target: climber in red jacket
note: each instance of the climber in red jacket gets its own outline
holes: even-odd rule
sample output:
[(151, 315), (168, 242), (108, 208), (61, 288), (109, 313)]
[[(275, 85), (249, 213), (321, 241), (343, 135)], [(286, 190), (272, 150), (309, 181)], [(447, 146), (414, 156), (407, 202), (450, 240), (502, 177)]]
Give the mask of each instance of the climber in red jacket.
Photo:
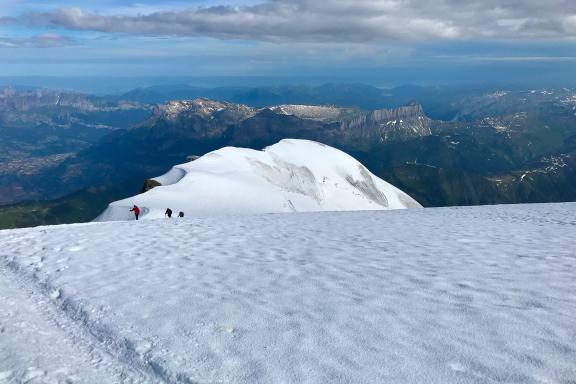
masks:
[(137, 220), (139, 219), (140, 209), (137, 205), (134, 205), (132, 209), (130, 209), (130, 212), (134, 212), (135, 218)]

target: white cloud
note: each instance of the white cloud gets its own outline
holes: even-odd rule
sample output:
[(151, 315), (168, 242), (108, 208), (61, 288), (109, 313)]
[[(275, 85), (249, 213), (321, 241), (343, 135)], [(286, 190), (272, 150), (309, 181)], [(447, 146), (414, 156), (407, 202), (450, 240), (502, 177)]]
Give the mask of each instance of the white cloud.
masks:
[(576, 14), (572, 15), (565, 18), (563, 24), (564, 28), (568, 33), (576, 35)]
[(100, 14), (88, 12), (78, 8), (65, 8), (52, 12), (32, 13), (20, 18), (20, 22), (36, 26), (139, 35), (164, 36), (197, 36), (233, 39), (276, 41), (336, 41), (359, 42), (385, 40), (411, 40), (415, 41), (447, 39), (494, 38), (508, 39), (521, 38), (564, 38), (576, 35), (576, 25), (575, 16), (565, 18), (566, 13), (576, 15), (576, 2), (572, 0), (467, 0), (271, 0), (255, 5), (217, 5), (170, 11), (154, 11), (144, 14), (123, 13), (115, 14)]

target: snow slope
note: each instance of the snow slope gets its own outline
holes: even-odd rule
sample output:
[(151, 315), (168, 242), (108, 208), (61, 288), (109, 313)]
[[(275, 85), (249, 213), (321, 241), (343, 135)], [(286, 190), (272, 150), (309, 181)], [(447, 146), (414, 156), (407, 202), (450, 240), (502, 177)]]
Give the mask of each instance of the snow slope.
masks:
[(133, 222), (96, 223), (0, 231), (0, 383), (41, 382), (59, 382), (66, 375), (73, 382), (168, 383), (568, 383), (576, 381), (576, 248), (576, 203), (534, 205), (383, 211), (281, 214)]
[(183, 211), (189, 216), (200, 217), (222, 215), (293, 212), (402, 209), (421, 207), (417, 202), (401, 191), (372, 174), (357, 161), (345, 153), (331, 147), (311, 141), (290, 139), (282, 141), (261, 151), (239, 148), (227, 147), (210, 153), (192, 162), (176, 166), (166, 174), (155, 179), (163, 185), (140, 195), (112, 203), (95, 221), (106, 221), (134, 219), (129, 210), (135, 204), (143, 208), (142, 219), (162, 218), (167, 207), (176, 212)]

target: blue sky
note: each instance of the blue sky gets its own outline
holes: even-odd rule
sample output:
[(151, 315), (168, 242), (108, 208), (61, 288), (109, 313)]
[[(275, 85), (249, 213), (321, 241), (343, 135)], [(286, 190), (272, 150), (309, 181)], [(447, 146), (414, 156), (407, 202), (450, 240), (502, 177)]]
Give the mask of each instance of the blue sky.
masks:
[(73, 0), (63, 1), (1, 0), (0, 17), (0, 70), (3, 76), (124, 77), (285, 76), (307, 76), (380, 83), (407, 82), (470, 82), (493, 78), (512, 81), (547, 80), (561, 82), (563, 78), (572, 81), (576, 64), (576, 2), (572, 0), (325, 0), (261, 0), (151, 1)]

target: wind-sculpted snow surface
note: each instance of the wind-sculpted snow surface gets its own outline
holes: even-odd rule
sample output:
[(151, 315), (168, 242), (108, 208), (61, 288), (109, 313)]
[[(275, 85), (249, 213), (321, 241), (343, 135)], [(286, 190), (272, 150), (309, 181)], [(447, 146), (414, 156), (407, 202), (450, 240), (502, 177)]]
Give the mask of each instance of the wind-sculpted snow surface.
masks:
[(30, 297), (29, 287), (23, 285), (0, 267), (0, 383), (86, 383), (96, 384), (116, 382), (119, 375), (124, 375), (126, 368), (115, 372), (111, 369), (118, 363), (109, 364), (101, 353), (94, 351), (92, 347), (73, 342), (72, 338), (64, 329), (71, 320), (56, 315), (53, 303), (57, 290), (50, 295), (38, 295), (34, 298)]
[(68, 377), (72, 382), (195, 383), (567, 383), (576, 381), (576, 248), (576, 204), (561, 204), (388, 211), (284, 214), (134, 222), (97, 223), (0, 231), (0, 383), (54, 382)]
[(282, 141), (261, 151), (228, 147), (210, 153), (190, 163), (179, 165), (164, 175), (154, 179), (163, 185), (140, 195), (113, 203), (95, 220), (100, 221), (127, 220), (133, 218), (129, 210), (135, 204), (143, 208), (142, 219), (163, 218), (166, 208), (198, 217), (225, 215), (292, 212), (370, 210), (417, 208), (422, 207), (408, 195), (372, 174), (356, 160), (343, 152), (328, 146), (311, 141), (290, 139)]

